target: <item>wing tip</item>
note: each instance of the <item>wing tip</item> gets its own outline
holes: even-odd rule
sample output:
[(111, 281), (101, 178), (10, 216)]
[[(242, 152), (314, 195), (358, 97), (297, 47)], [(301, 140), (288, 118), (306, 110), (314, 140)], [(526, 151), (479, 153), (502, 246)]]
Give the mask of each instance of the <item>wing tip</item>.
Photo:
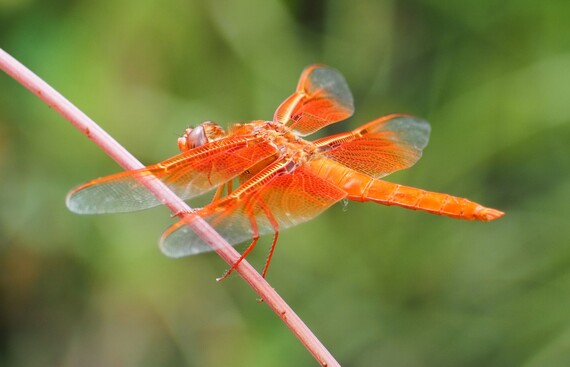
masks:
[(66, 208), (73, 213), (78, 214), (91, 214), (92, 212), (86, 209), (84, 205), (81, 205), (81, 201), (77, 200), (77, 196), (75, 194), (79, 191), (75, 190), (71, 190), (66, 196), (65, 201)]
[(180, 258), (198, 254), (215, 249), (209, 247), (206, 243), (201, 240), (187, 224), (192, 220), (190, 217), (185, 217), (172, 225), (165, 230), (159, 240), (159, 248), (164, 255), (170, 258)]

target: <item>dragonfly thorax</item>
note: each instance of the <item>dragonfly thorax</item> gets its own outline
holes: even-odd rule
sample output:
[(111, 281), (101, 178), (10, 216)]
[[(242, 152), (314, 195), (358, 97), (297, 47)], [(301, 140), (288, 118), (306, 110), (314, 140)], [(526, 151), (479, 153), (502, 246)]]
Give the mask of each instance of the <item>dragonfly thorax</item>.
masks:
[(270, 142), (275, 148), (281, 158), (294, 161), (296, 166), (300, 165), (310, 158), (316, 150), (316, 148), (313, 143), (302, 138), (297, 135), (288, 127), (279, 122), (258, 120), (259, 121), (253, 121), (249, 124), (255, 126), (253, 131), (254, 131), (266, 141)]

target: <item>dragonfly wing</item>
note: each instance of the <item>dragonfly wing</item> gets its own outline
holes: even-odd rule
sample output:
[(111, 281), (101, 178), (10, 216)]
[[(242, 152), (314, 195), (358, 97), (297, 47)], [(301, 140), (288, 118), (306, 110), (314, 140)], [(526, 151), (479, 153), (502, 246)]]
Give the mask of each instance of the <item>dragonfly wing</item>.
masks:
[[(282, 230), (310, 220), (332, 205), (346, 196), (346, 192), (315, 175), (305, 167), (301, 166), (292, 173), (275, 175), (265, 184), (261, 185), (242, 197), (227, 197), (211, 204), (196, 213), (201, 216), (231, 245), (235, 245), (258, 236)], [(213, 250), (195, 232), (186, 225), (186, 221), (191, 221), (192, 217), (186, 217), (167, 229), (163, 235), (160, 242), (161, 250), (169, 257), (179, 257), (191, 255)]]
[(350, 168), (376, 178), (381, 178), (393, 172), (410, 167), (418, 161), (429, 139), (430, 127), (429, 123), (419, 118), (411, 116), (394, 114), (379, 118), (352, 131), (323, 138), (313, 142), (323, 155)]
[(187, 151), (157, 164), (152, 165), (142, 169), (123, 172), (91, 181), (72, 190), (68, 195), (66, 202), (69, 209), (74, 212), (84, 214), (92, 214), (135, 211), (148, 208), (162, 204), (153, 194), (149, 192), (144, 184), (144, 180), (159, 179), (182, 199), (188, 199), (202, 194), (230, 180), (258, 162), (276, 154), (276, 150), (272, 145), (260, 138), (246, 138), (242, 136), (215, 141)]
[(353, 97), (343, 76), (337, 70), (321, 65), (312, 65), (304, 70), (299, 81), (296, 92), (284, 101), (275, 112), (274, 120), (289, 125), (298, 135), (303, 136), (308, 135), (328, 125), (346, 119), (354, 113)]

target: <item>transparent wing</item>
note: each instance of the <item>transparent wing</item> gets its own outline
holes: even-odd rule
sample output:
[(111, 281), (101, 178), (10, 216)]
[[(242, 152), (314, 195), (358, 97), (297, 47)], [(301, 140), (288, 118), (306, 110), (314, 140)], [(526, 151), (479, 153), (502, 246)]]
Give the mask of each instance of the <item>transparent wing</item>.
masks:
[(240, 136), (215, 141), (177, 155), (160, 163), (149, 166), (143, 169), (123, 172), (91, 181), (76, 188), (68, 194), (66, 202), (69, 209), (76, 213), (91, 214), (135, 211), (163, 204), (149, 192), (141, 181), (146, 179), (157, 178), (163, 182), (182, 199), (188, 199), (204, 193), (235, 177), (256, 163), (275, 154), (276, 150), (272, 145), (258, 138)]
[(328, 125), (346, 119), (354, 113), (353, 97), (343, 76), (337, 70), (321, 65), (312, 65), (304, 70), (301, 76), (295, 93), (285, 100), (275, 112), (274, 120), (289, 125), (298, 135), (303, 136), (308, 135)]
[(418, 161), (429, 139), (430, 125), (424, 120), (411, 116), (394, 114), (379, 118), (352, 131), (323, 138), (313, 142), (325, 156), (354, 170), (365, 173), (373, 178), (380, 178), (396, 171), (410, 167)]
[[(213, 203), (197, 212), (201, 216), (231, 245), (235, 245), (258, 236), (282, 230), (310, 220), (332, 205), (346, 196), (346, 192), (316, 176), (304, 167), (299, 167), (291, 174), (276, 174), (265, 184), (259, 185), (252, 190), (247, 190), (247, 195), (237, 196), (230, 196)], [(184, 221), (191, 221), (192, 217), (187, 217), (167, 229), (163, 235), (160, 243), (161, 249), (167, 256), (174, 257), (186, 256), (213, 250), (186, 225)]]

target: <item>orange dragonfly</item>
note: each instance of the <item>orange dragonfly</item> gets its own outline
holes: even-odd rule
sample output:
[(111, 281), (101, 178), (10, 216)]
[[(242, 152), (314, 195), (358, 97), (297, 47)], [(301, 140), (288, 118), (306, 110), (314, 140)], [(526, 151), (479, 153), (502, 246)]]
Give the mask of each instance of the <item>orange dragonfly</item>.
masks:
[[(466, 199), (387, 182), (379, 179), (393, 172), (410, 167), (418, 161), (429, 139), (430, 125), (422, 119), (402, 114), (394, 114), (378, 118), (354, 130), (310, 141), (303, 138), (326, 126), (346, 119), (354, 113), (353, 98), (344, 77), (337, 70), (321, 65), (312, 65), (304, 70), (295, 92), (278, 107), (271, 121), (258, 120), (232, 125), (227, 133), (216, 123), (207, 121), (194, 128), (188, 128), (178, 142), (181, 153), (164, 161), (139, 170), (128, 171), (93, 180), (74, 189), (67, 197), (67, 207), (75, 213), (88, 214), (137, 211), (162, 204), (141, 184), (141, 178), (152, 175), (160, 180), (182, 199), (189, 199), (218, 188), (211, 203), (193, 212), (203, 218), (233, 246), (249, 239), (250, 244), (239, 259), (222, 278), (226, 277), (255, 246), (260, 235), (273, 233), (273, 241), (262, 275), (266, 274), (280, 231), (312, 219), (340, 200), (345, 199), (361, 202), (371, 201), (386, 205), (393, 205), (461, 219), (487, 221), (501, 217), (504, 212), (482, 206)], [(181, 257), (213, 250), (186, 225), (188, 218), (184, 217), (166, 230), (160, 240), (161, 251), (169, 257)], [(240, 185), (234, 190), (234, 182)]]

